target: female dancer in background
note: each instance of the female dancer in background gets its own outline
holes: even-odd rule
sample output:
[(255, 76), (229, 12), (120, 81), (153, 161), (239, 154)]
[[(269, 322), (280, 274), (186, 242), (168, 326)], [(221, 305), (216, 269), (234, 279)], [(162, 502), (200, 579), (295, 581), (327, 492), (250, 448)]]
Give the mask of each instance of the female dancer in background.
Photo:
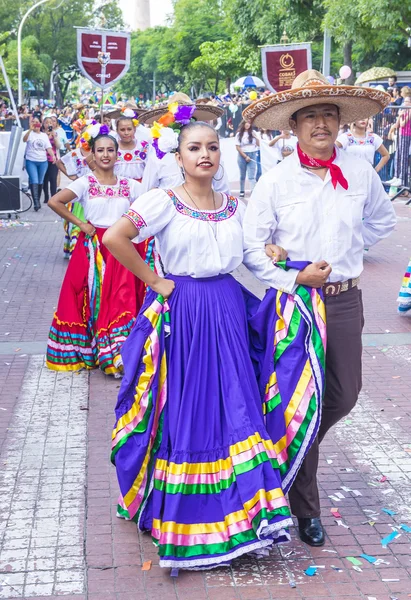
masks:
[[(47, 352), (47, 364), (50, 369), (68, 371), (99, 366), (106, 374), (121, 375), (122, 369), (120, 349), (131, 330), (145, 294), (144, 284), (119, 264), (101, 243), (102, 237), (107, 228), (119, 219), (139, 195), (138, 182), (115, 176), (114, 171), (118, 148), (117, 141), (106, 133), (109, 129), (105, 126), (95, 125), (87, 132), (96, 167), (94, 172), (79, 178), (54, 196), (49, 202), (49, 206), (60, 216), (78, 227), (81, 231), (63, 282), (58, 305), (50, 331)], [(84, 209), (85, 223), (65, 206), (71, 202), (80, 203)]]

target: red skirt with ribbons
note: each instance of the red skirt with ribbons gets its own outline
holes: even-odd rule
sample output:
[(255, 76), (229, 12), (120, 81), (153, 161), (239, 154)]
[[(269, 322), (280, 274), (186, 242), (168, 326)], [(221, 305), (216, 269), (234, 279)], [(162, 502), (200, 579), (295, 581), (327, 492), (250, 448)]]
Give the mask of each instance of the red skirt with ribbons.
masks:
[[(100, 367), (104, 373), (120, 376), (122, 372), (121, 347), (131, 331), (145, 296), (145, 284), (119, 263), (101, 242), (106, 228), (97, 228), (93, 237), (80, 233), (64, 278), (57, 308), (50, 330), (47, 351), (47, 365), (51, 370), (66, 371), (73, 371), (85, 368), (90, 369)], [(147, 252), (146, 242), (134, 245), (144, 260)]]

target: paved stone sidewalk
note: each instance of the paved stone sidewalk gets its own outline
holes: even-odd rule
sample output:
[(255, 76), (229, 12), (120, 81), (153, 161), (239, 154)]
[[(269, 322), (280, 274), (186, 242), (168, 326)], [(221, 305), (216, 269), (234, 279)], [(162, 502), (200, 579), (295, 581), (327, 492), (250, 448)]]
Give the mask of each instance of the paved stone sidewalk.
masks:
[[(363, 390), (357, 409), (328, 435), (322, 446), (320, 472), (323, 519), (328, 535), (325, 549), (310, 549), (299, 541), (293, 530), (291, 543), (273, 551), (269, 559), (238, 559), (231, 568), (192, 573), (182, 572), (176, 580), (158, 566), (157, 552), (148, 535), (138, 535), (135, 524), (116, 519), (117, 481), (109, 456), (113, 409), (120, 382), (96, 372), (72, 375), (51, 373), (44, 368), (40, 349), (45, 342), (66, 264), (62, 257), (62, 228), (50, 212), (30, 213), (31, 227), (0, 231), (0, 306), (5, 307), (0, 322), (0, 427), (3, 441), (0, 476), (0, 598), (54, 598), (102, 600), (206, 599), (210, 600), (345, 599), (403, 599), (411, 596), (411, 534), (399, 526), (411, 526), (411, 423), (410, 419), (411, 351), (411, 321), (397, 316), (395, 302), (401, 278), (409, 257), (410, 208), (396, 204), (400, 219), (394, 236), (368, 252), (362, 285), (366, 311)], [(237, 276), (256, 293), (262, 290), (244, 269)], [(395, 529), (401, 534), (384, 548), (380, 541)], [(307, 567), (317, 565), (317, 574), (309, 578), (305, 573)], [(371, 564), (359, 556), (365, 553), (382, 562)], [(335, 507), (341, 515), (339, 525), (330, 510)], [(357, 571), (347, 557), (362, 561)], [(145, 561), (153, 561), (150, 571), (141, 571)]]

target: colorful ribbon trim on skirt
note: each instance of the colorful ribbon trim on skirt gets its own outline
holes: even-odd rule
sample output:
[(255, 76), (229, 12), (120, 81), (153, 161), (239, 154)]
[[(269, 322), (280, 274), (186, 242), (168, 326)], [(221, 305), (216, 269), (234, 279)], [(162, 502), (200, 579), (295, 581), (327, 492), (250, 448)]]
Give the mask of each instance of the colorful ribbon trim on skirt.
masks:
[(402, 283), (397, 300), (398, 304), (398, 312), (401, 314), (405, 314), (409, 312), (411, 308), (411, 258), (410, 260), (403, 278)]
[[(281, 486), (281, 478), (273, 474), (279, 468), (276, 448), (267, 435), (263, 436), (249, 425), (239, 432), (239, 441), (211, 452), (217, 458), (198, 463), (187, 448), (187, 458), (179, 462), (169, 457), (170, 450), (161, 445), (163, 433), (166, 429), (167, 381), (166, 337), (168, 333), (168, 306), (159, 295), (139, 316), (131, 337), (123, 348), (125, 374), (116, 409), (117, 421), (112, 434), (112, 462), (116, 464), (121, 492), (118, 508), (118, 516), (136, 521), (141, 529), (149, 529), (160, 554), (160, 566), (195, 569), (208, 568), (227, 563), (246, 552), (263, 551), (275, 542), (284, 542), (290, 539), (287, 529), (292, 523), (289, 508)], [(185, 522), (181, 513), (191, 502), (203, 506), (202, 520), (192, 523)], [(175, 506), (175, 520), (162, 520), (160, 506)], [(126, 344), (133, 344), (133, 350), (139, 348), (130, 364), (126, 362), (131, 353)], [(140, 365), (128, 382), (127, 377), (138, 356)], [(221, 520), (209, 519), (211, 509)], [(149, 501), (156, 506), (152, 516)]]
[[(58, 309), (55, 315), (50, 330), (47, 351), (46, 365), (52, 370), (65, 371), (72, 371), (84, 368), (91, 369), (99, 366), (104, 373), (120, 376), (122, 372), (122, 363), (120, 353), (120, 348), (130, 333), (135, 321), (135, 316), (129, 311), (124, 311), (116, 317), (115, 321), (97, 329), (98, 318), (100, 311), (106, 265), (100, 247), (100, 243), (97, 233), (93, 236), (84, 236), (81, 250), (86, 253), (88, 263), (87, 284), (83, 291), (82, 313), (76, 322), (68, 322), (60, 319)], [(77, 305), (77, 297), (68, 295), (72, 292), (70, 286), (65, 289), (63, 281), (62, 295), (68, 294), (62, 301), (70, 304)], [(80, 263), (76, 262), (80, 251), (80, 246), (71, 260), (75, 262), (71, 266), (81, 268)], [(74, 269), (70, 271), (71, 277), (82, 274)]]
[(149, 442), (147, 446), (143, 463), (131, 488), (124, 496), (120, 496), (118, 511), (121, 516), (128, 519), (137, 519), (149, 494), (152, 483), (153, 463), (153, 458), (160, 444), (163, 421), (163, 412), (167, 398), (167, 369), (165, 345), (165, 337), (170, 333), (170, 324), (168, 304), (162, 296), (158, 296), (144, 312), (142, 316), (150, 324), (141, 359), (144, 367), (135, 384), (134, 402), (129, 410), (118, 419), (112, 434), (112, 450), (111, 461), (115, 464), (116, 455), (132, 435), (149, 431)]
[[(318, 432), (321, 418), (321, 412), (325, 383), (326, 317), (322, 291), (299, 285), (293, 295), (271, 288), (262, 301), (257, 313), (250, 319), (251, 339), (266, 423), (267, 428), (278, 456), (278, 464), (283, 480), (284, 494), (289, 490), (303, 460)], [(303, 270), (310, 262), (294, 262), (288, 261), (276, 263), (277, 268)]]
[[(81, 231), (79, 227), (69, 222), (64, 220), (64, 229), (65, 233), (64, 244), (63, 248), (64, 258), (70, 258), (75, 247), (77, 243), (79, 235)], [(66, 205), (66, 208), (81, 220), (86, 222), (84, 214), (84, 210), (82, 206), (79, 202), (71, 202)]]

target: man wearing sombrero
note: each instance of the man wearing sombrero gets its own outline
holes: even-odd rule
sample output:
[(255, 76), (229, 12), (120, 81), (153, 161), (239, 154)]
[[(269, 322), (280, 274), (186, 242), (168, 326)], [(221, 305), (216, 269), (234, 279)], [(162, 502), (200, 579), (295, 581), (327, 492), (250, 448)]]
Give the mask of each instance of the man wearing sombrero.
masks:
[[(361, 387), (361, 367), (363, 315), (361, 292), (358, 287), (360, 275), (363, 269), (363, 250), (389, 235), (396, 223), (394, 210), (374, 169), (364, 160), (355, 158), (334, 146), (341, 123), (348, 123), (378, 114), (390, 101), (390, 96), (380, 90), (347, 86), (332, 86), (318, 71), (310, 70), (298, 75), (290, 90), (275, 94), (255, 102), (245, 109), (243, 117), (259, 128), (274, 130), (292, 129), (298, 139), (297, 151), (262, 176), (255, 188), (247, 208), (243, 225), (245, 241), (245, 263), (255, 276), (272, 288), (292, 295), (299, 284), (313, 288), (322, 288), (325, 299), (327, 327), (326, 382), (322, 410), (322, 419), (317, 438), (304, 460), (289, 494), (291, 508), (298, 521), (301, 540), (313, 546), (324, 545), (324, 532), (320, 518), (320, 503), (316, 477), (320, 443), (329, 429), (352, 410), (356, 403)], [(265, 245), (273, 243), (286, 249), (291, 261), (311, 261), (310, 265), (300, 271), (294, 269), (284, 270), (276, 266), (265, 253)], [(290, 364), (290, 369), (299, 368)]]

